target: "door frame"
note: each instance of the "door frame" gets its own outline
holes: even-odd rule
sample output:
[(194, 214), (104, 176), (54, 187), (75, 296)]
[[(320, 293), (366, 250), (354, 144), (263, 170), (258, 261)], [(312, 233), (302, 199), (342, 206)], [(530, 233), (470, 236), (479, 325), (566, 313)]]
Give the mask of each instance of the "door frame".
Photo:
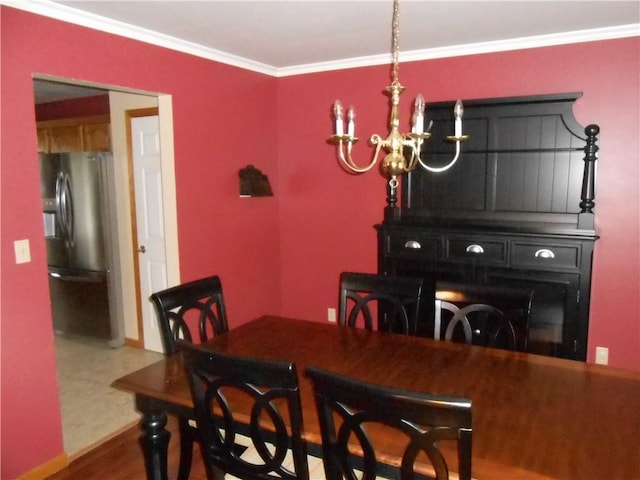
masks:
[[(113, 147), (116, 166), (117, 190), (114, 200), (117, 211), (117, 223), (120, 230), (118, 241), (121, 286), (119, 307), (124, 323), (124, 343), (129, 346), (144, 349), (141, 309), (143, 300), (139, 294), (139, 277), (136, 253), (137, 243), (134, 234), (136, 228), (130, 125), (129, 119), (136, 115), (143, 116), (156, 107), (152, 107), (135, 103), (136, 97), (141, 100), (145, 97), (153, 97), (157, 102), (157, 111), (160, 127), (163, 210), (166, 248), (167, 284), (171, 286), (180, 283), (179, 265), (176, 192), (174, 158), (172, 97), (168, 95), (118, 91), (110, 90), (110, 102), (112, 109), (111, 120), (114, 140)], [(117, 95), (126, 93), (134, 97), (123, 95), (115, 99)], [(118, 111), (112, 110), (117, 105)]]

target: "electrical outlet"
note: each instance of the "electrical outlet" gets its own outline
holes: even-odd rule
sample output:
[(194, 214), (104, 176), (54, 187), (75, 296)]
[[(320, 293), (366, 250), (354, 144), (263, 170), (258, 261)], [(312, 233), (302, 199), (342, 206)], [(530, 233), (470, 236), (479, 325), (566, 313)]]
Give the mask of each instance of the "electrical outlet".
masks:
[(328, 308), (327, 317), (328, 322), (335, 323), (336, 321), (336, 309), (334, 308)]
[(18, 240), (14, 241), (14, 247), (16, 264), (27, 263), (31, 261), (30, 248), (28, 238), (23, 240)]
[(596, 351), (595, 362), (596, 364), (607, 365), (608, 365), (608, 348), (604, 347), (596, 347)]

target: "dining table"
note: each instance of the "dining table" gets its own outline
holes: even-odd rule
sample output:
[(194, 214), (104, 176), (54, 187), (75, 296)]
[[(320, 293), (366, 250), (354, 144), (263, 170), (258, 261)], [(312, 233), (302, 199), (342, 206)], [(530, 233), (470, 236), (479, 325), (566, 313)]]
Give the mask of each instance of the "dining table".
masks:
[[(204, 348), (240, 356), (293, 362), (297, 366), (303, 410), (304, 436), (309, 445), (320, 446), (321, 438), (311, 382), (304, 374), (304, 368), (311, 365), (367, 382), (426, 393), (469, 398), (472, 402), (472, 478), (480, 480), (604, 479), (615, 480), (640, 480), (640, 372), (526, 353), (501, 350), (392, 333), (373, 331), (299, 319), (266, 315), (235, 328), (204, 343)], [(115, 380), (112, 387), (134, 393), (136, 407), (141, 413), (141, 441), (148, 479), (163, 480), (167, 479), (167, 453), (170, 434), (166, 429), (167, 415), (181, 415), (193, 419), (193, 406), (181, 356), (176, 354)], [(389, 451), (386, 457), (393, 466), (395, 452)]]

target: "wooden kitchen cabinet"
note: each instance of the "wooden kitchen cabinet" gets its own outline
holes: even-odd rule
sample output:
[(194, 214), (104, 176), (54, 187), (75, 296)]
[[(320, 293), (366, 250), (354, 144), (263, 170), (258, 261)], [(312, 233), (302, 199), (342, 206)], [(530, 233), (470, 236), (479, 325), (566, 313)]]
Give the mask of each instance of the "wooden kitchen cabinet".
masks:
[(82, 125), (82, 129), (83, 149), (86, 151), (111, 151), (111, 138), (110, 123), (105, 123), (101, 122), (101, 123), (88, 124)]
[(42, 153), (55, 153), (89, 151), (111, 151), (111, 138), (110, 119), (108, 115), (98, 116), (53, 120), (38, 122), (37, 127), (38, 151)]

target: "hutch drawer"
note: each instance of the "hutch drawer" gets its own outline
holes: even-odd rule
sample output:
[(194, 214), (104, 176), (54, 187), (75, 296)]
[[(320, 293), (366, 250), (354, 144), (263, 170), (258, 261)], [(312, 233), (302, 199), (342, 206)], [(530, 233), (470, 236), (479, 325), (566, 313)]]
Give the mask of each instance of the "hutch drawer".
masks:
[(408, 234), (399, 234), (397, 235), (391, 235), (387, 237), (387, 247), (389, 254), (395, 256), (408, 257), (418, 259), (438, 259), (441, 255), (441, 250), (442, 241), (440, 236), (435, 236)]
[(511, 265), (515, 267), (533, 268), (540, 269), (558, 269), (572, 271), (577, 271), (580, 267), (581, 245), (563, 245), (544, 243), (513, 242), (511, 253)]
[(446, 242), (446, 251), (445, 258), (455, 260), (471, 261), (477, 264), (505, 264), (507, 260), (507, 241), (499, 241), (492, 239), (468, 237), (447, 237)]

